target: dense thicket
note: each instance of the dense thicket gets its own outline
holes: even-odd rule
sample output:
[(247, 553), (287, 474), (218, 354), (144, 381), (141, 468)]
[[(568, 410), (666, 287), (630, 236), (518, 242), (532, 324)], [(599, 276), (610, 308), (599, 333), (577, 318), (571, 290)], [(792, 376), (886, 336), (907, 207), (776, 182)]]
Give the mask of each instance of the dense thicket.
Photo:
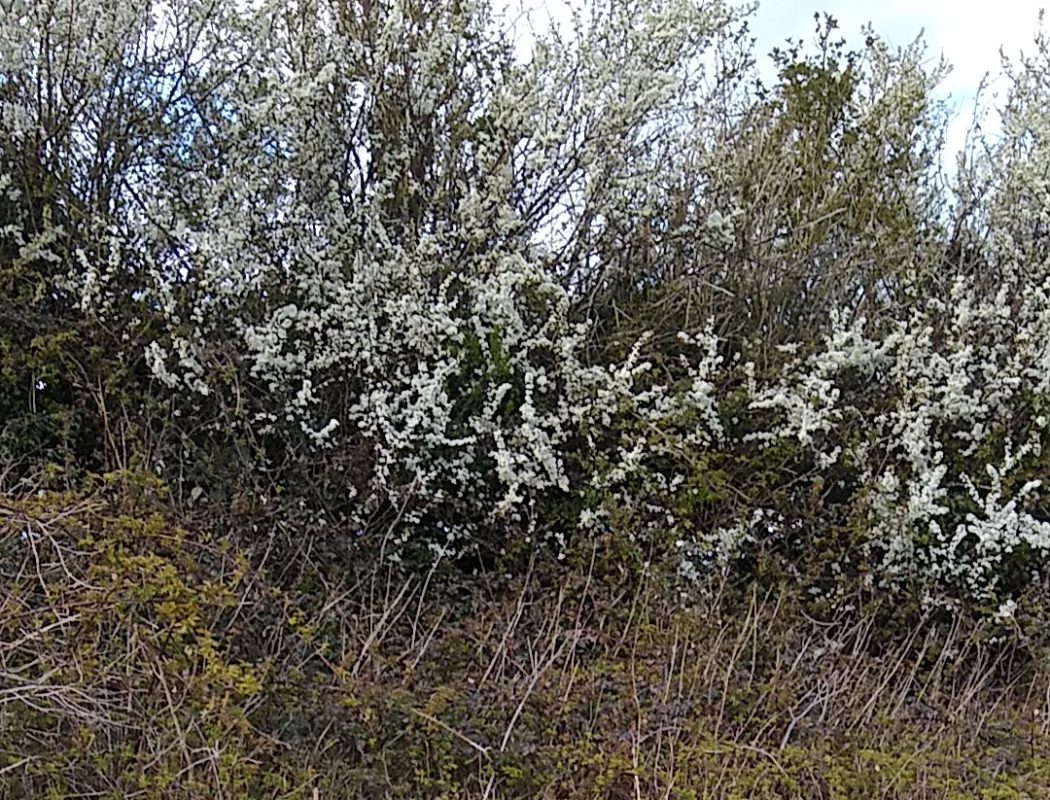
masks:
[(1000, 136), (972, 140), (954, 167), (940, 153), (947, 116), (936, 89), (945, 70), (917, 44), (895, 49), (869, 30), (863, 49), (849, 50), (824, 17), (811, 44), (789, 43), (770, 55), (774, 79), (761, 81), (744, 10), (713, 0), (594, 0), (561, 29), (536, 31), (481, 0), (16, 0), (0, 4), (0, 587), (0, 796), (215, 797), (811, 797), (1046, 796), (1050, 734), (1039, 620), (1048, 605), (1050, 350), (1049, 43), (1038, 34), (1032, 56), (1008, 63)]
[(824, 20), (814, 46), (774, 52), (777, 81), (760, 83), (743, 14), (716, 2), (597, 3), (576, 14), (572, 34), (535, 33), (524, 59), (514, 49), (521, 36), (483, 3), (258, 3), (246, 10), (197, 1), (109, 4), (15, 2), (0, 24), (3, 107), (3, 453), (7, 488), (98, 469), (134, 467), (164, 476), (181, 502), (271, 504), (311, 538), (396, 540), (395, 555), (419, 548), (497, 551), (518, 540), (566, 539), (610, 528), (682, 547), (684, 573), (758, 552), (815, 567), (825, 582), (844, 569), (881, 584), (905, 582), (933, 596), (1007, 600), (1041, 576), (1050, 530), (1039, 488), (1046, 423), (1048, 335), (1044, 155), (1046, 49), (1012, 67), (1000, 141), (972, 143), (951, 182), (938, 165), (945, 116), (934, 96), (940, 74), (917, 45), (896, 51), (871, 33), (863, 51), (847, 51)]

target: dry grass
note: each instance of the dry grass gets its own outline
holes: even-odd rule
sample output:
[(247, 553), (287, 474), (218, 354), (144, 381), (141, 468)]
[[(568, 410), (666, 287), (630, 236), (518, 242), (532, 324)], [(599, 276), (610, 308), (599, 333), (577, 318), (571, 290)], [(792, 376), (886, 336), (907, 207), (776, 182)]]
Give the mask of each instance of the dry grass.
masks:
[(246, 549), (185, 519), (192, 535), (167, 518), (153, 488), (109, 484), (78, 494), (6, 501), (0, 512), (0, 568), (6, 592), (0, 605), (0, 797), (57, 797), (552, 798), (1039, 798), (1050, 796), (1050, 698), (1045, 667), (1023, 637), (957, 616), (904, 616), (870, 599), (821, 619), (789, 586), (712, 586), (709, 593), (686, 604), (662, 568), (644, 568), (632, 548), (614, 537), (582, 546), (564, 563), (533, 554), (510, 575), (465, 576), (446, 563), (416, 573), (359, 556), (347, 562), (265, 537)]

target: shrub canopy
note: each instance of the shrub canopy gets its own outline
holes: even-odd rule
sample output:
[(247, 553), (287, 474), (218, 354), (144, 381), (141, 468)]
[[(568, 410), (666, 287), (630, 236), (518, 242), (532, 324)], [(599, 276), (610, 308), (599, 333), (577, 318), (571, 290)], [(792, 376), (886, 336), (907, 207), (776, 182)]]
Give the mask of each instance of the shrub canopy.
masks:
[(520, 57), (521, 31), (483, 0), (309, 0), (247, 3), (57, 0), (14, 3), (0, 13), (0, 442), (5, 486), (104, 468), (144, 468), (167, 478), (178, 502), (267, 503), (303, 521), (303, 535), (394, 539), (394, 552), (504, 548), (515, 539), (564, 539), (612, 527), (681, 549), (683, 575), (775, 554), (828, 589), (846, 572), (878, 585), (918, 587), (929, 599), (1006, 603), (1044, 576), (1050, 525), (1042, 484), (1050, 386), (1050, 273), (1047, 246), (1048, 45), (1011, 67), (1000, 140), (971, 143), (950, 180), (938, 166), (946, 116), (934, 93), (945, 67), (929, 62), (920, 43), (895, 50), (872, 32), (858, 52), (835, 40), (833, 19), (818, 20), (815, 44), (774, 51), (775, 81), (759, 81), (742, 11), (715, 0), (599, 1), (576, 12), (571, 32), (534, 34)]

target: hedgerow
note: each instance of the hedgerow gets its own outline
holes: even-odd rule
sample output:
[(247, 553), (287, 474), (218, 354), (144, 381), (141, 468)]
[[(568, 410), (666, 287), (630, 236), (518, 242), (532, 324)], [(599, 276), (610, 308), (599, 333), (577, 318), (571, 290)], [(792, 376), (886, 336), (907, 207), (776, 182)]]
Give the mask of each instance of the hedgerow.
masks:
[(423, 548), (439, 555), (599, 535), (613, 528), (678, 552), (684, 577), (775, 556), (801, 574), (814, 564), (825, 580), (848, 574), (871, 586), (904, 588), (935, 604), (969, 601), (1003, 613), (1045, 578), (1050, 522), (1041, 488), (1050, 386), (1050, 304), (1045, 239), (1046, 44), (1010, 70), (1002, 141), (969, 148), (951, 180), (938, 168), (945, 113), (934, 97), (944, 66), (928, 63), (920, 43), (896, 51), (870, 31), (864, 49), (848, 51), (825, 18), (812, 51), (792, 45), (773, 54), (778, 79), (763, 86), (746, 39), (747, 12), (715, 1), (641, 0), (579, 8), (570, 31), (535, 32), (521, 57), (519, 31), (485, 2), (258, 2), (54, 3), (18, 3), (0, 17), (4, 310), (0, 345), (7, 486), (96, 469), (147, 469), (171, 482), (177, 503), (260, 504), (308, 524), (310, 535), (381, 541), (388, 558)]

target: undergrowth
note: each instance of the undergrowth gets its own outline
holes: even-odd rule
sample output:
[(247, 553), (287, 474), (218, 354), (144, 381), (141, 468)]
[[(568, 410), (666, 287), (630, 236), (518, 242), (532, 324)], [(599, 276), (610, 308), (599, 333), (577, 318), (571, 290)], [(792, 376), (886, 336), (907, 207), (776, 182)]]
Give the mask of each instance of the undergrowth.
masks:
[(0, 797), (263, 798), (843, 798), (1040, 798), (1050, 793), (1050, 718), (1045, 647), (1037, 621), (1020, 616), (1005, 623), (890, 603), (871, 592), (826, 608), (787, 585), (715, 580), (684, 597), (671, 561), (613, 534), (573, 547), (565, 559), (534, 553), (473, 576), (440, 559), (425, 573), (360, 554), (341, 561), (282, 538), (278, 528), (248, 541), (215, 523), (221, 512), (174, 517), (163, 484), (138, 474), (113, 474), (90, 480), (77, 491), (36, 493), (0, 503), (0, 567), (6, 591), (0, 609)]

